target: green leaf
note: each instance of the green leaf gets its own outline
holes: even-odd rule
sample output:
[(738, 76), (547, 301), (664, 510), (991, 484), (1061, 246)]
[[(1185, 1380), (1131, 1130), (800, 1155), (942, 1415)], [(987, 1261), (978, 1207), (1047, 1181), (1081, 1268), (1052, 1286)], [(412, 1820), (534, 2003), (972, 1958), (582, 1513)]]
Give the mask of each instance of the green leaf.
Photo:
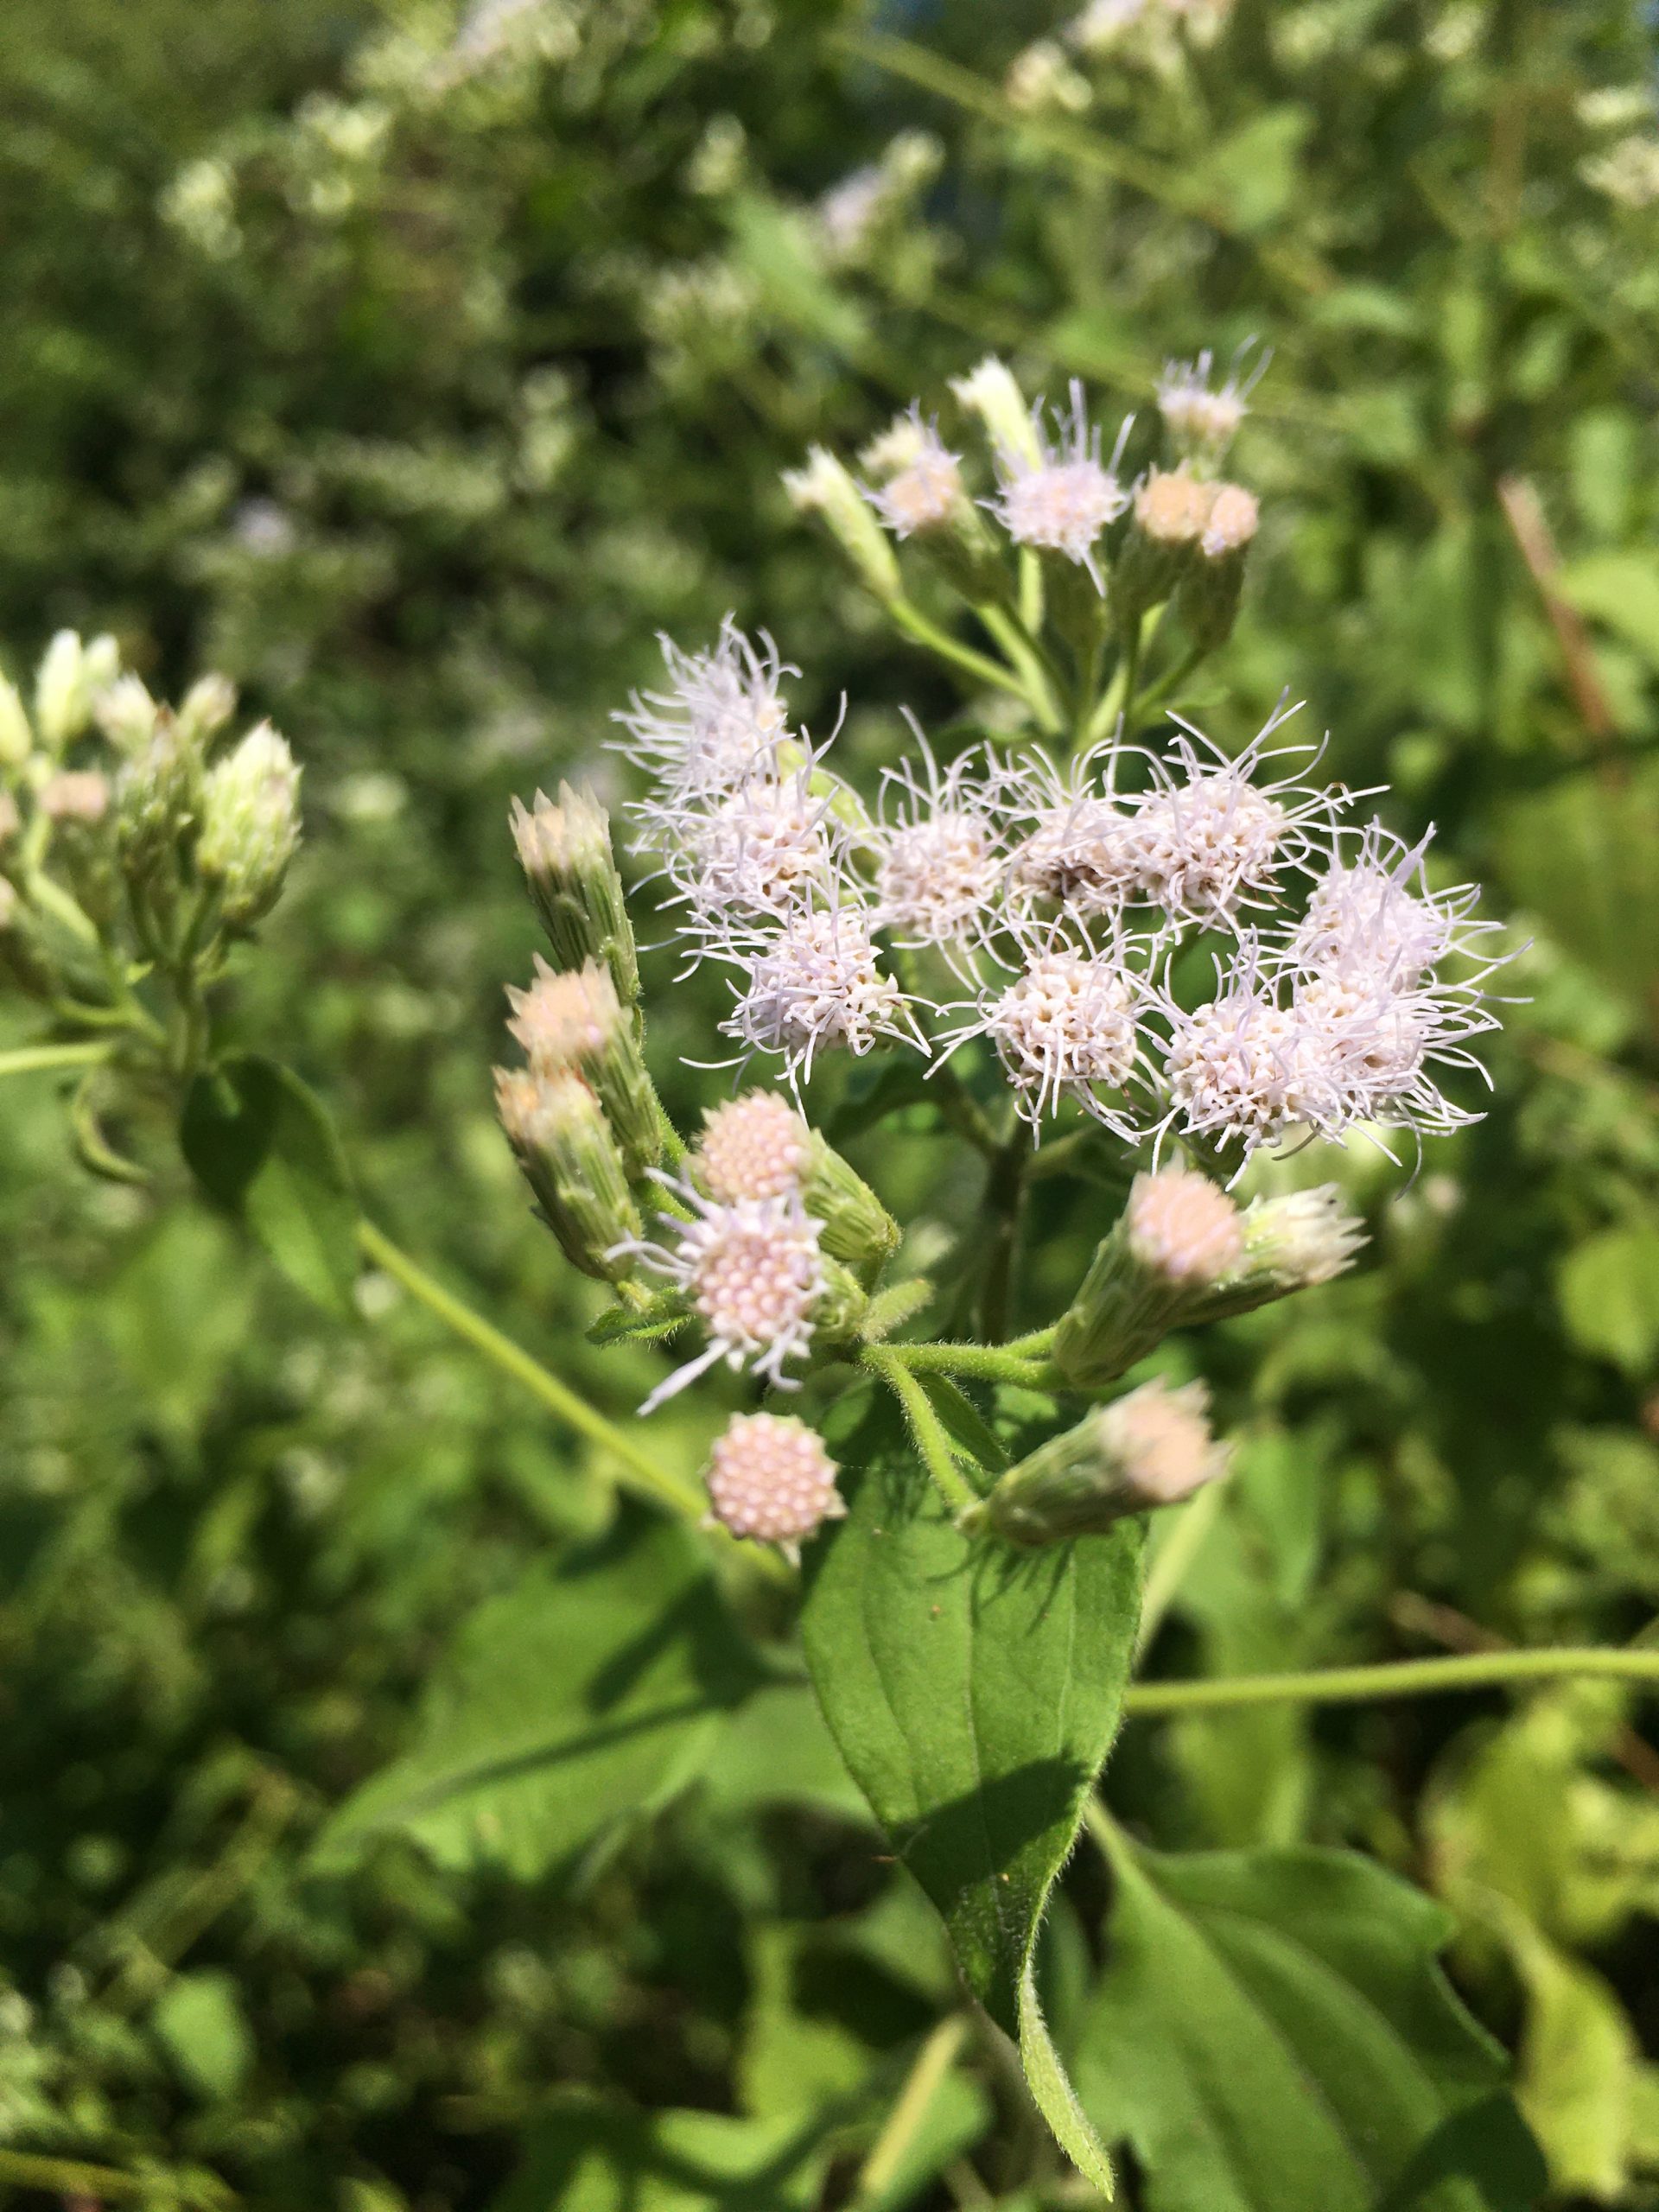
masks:
[(1580, 612), (1616, 632), (1654, 667), (1659, 667), (1659, 561), (1646, 554), (1604, 550), (1567, 563), (1555, 580), (1557, 590)]
[(1116, 1886), (1109, 1925), (1109, 1957), (1074, 2063), (1086, 2108), (1107, 2140), (1127, 2139), (1143, 2167), (1148, 2212), (1529, 2212), (1541, 2179), (1507, 2101), (1498, 2096), (1503, 2055), (1459, 2005), (1434, 1962), (1452, 1923), (1433, 1901), (1357, 1855), (1310, 1848), (1166, 1856), (1139, 1851), (1120, 1836), (1110, 1846)]
[(1554, 940), (1633, 1006), (1644, 1007), (1659, 962), (1659, 874), (1652, 861), (1659, 842), (1659, 783), (1651, 775), (1634, 776), (1620, 788), (1611, 789), (1592, 773), (1574, 774), (1505, 809), (1500, 821), (1499, 847), (1510, 888), (1546, 926)]
[(728, 1713), (760, 1681), (758, 1663), (723, 1606), (695, 1540), (679, 1526), (638, 1518), (598, 1543), (533, 1566), (513, 1590), (481, 1605), (465, 1624), (428, 1693), (411, 1748), (339, 1809), (317, 1841), (316, 1860), (325, 1870), (349, 1867), (375, 1838), (403, 1834), (449, 1867), (495, 1860), (526, 1880), (561, 1866), (622, 1817), (658, 1809), (698, 1773)]
[(1621, 2197), (1630, 2184), (1640, 2044), (1623, 2006), (1604, 1978), (1548, 1941), (1519, 1915), (1505, 1916), (1504, 1931), (1527, 1987), (1529, 2007), (1521, 2049), (1519, 2102), (1548, 2158), (1552, 2183), (1564, 2195), (1580, 2195), (1607, 2202)]
[(1300, 175), (1300, 151), (1315, 119), (1310, 109), (1298, 105), (1281, 105), (1255, 116), (1211, 149), (1198, 173), (1199, 189), (1225, 208), (1230, 219), (1243, 232), (1255, 232), (1268, 227), (1286, 213), (1298, 192)]
[(597, 1317), (585, 1332), (588, 1341), (601, 1346), (632, 1342), (652, 1343), (662, 1340), (685, 1325), (689, 1317), (683, 1300), (666, 1295), (654, 1299), (645, 1307), (612, 1306)]
[(1036, 2000), (1033, 1957), (1048, 1893), (1074, 1841), (1084, 1804), (1116, 1730), (1138, 1615), (1140, 1524), (1027, 1556), (962, 1537), (907, 1447), (897, 1415), (885, 1401), (837, 1409), (847, 1433), (831, 1442), (843, 1467), (849, 1514), (810, 1555), (803, 1630), (810, 1670), (841, 1752), (900, 1857), (942, 1914), (963, 1974), (994, 2019), (1020, 2040), (1031, 2090), (1063, 2147), (1096, 2186), (1109, 2190), (1109, 2168), (1069, 2088)]
[(1659, 1231), (1644, 1223), (1600, 1232), (1573, 1249), (1561, 1266), (1558, 1280), (1559, 1300), (1569, 1335), (1582, 1350), (1610, 1360), (1633, 1375), (1644, 1373), (1659, 1351)]
[(232, 1057), (193, 1084), (185, 1102), (180, 1132), (181, 1151), (201, 1187), (213, 1203), (239, 1220), (294, 1285), (334, 1311), (348, 1311), (357, 1270), (356, 1228), (359, 1211), (342, 1148), (327, 1110), (308, 1087), (284, 1066), (257, 1055)]
[(252, 2067), (255, 2055), (253, 2040), (238, 2001), (233, 1977), (223, 1971), (204, 1971), (175, 1977), (156, 2000), (150, 2015), (150, 2027), (186, 2083), (205, 2099), (216, 2101), (233, 2095)]
[(740, 2119), (709, 2112), (670, 2110), (647, 2113), (631, 2107), (573, 2098), (553, 2107), (531, 2128), (520, 2170), (493, 2202), (490, 2212), (787, 2212), (815, 2202), (829, 2155), (825, 2126), (820, 2120)]

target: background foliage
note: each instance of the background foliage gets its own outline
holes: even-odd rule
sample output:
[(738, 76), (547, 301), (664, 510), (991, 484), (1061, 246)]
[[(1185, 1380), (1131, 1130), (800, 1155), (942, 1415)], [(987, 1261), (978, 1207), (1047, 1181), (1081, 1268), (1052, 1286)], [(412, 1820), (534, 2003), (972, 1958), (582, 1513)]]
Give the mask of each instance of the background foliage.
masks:
[[(12, 0), (3, 54), (7, 344), (0, 352), (0, 640), (16, 676), (60, 624), (112, 630), (157, 690), (223, 666), (305, 760), (308, 843), (233, 1016), (329, 1096), (376, 1211), (581, 1388), (620, 1410), (655, 1365), (582, 1340), (597, 1304), (530, 1220), (487, 1103), (505, 981), (526, 969), (534, 933), (504, 831), (507, 798), (578, 761), (603, 783), (607, 714), (652, 668), (658, 628), (696, 642), (729, 609), (772, 630), (870, 745), (900, 699), (938, 722), (957, 700), (899, 654), (778, 486), (810, 439), (846, 448), (996, 346), (1037, 386), (1070, 374), (1139, 406), (1162, 359), (1259, 337), (1274, 355), (1238, 454), (1265, 518), (1219, 735), (1241, 737), (1291, 685), (1352, 784), (1392, 780), (1399, 827), (1427, 826), (1532, 937), (1484, 1124), (1433, 1147), (1411, 1187), (1356, 1153), (1344, 1170), (1375, 1231), (1366, 1268), (1329, 1294), (1213, 1329), (1196, 1348), (1243, 1461), (1152, 1648), (1154, 1674), (1232, 1673), (1506, 1642), (1628, 1640), (1659, 1602), (1659, 555), (1655, 544), (1659, 214), (1639, 185), (1655, 61), (1642, 11), (1611, 0), (1242, 0), (1224, 37), (1173, 74), (1134, 60), (1004, 73), (1053, 23), (1042, 9), (868, 8), (844, 0), (552, 0), (526, 10), (224, 0)], [(0, 2183), (51, 2158), (118, 2171), (139, 2200), (432, 2211), (839, 2202), (951, 1985), (934, 1922), (881, 1850), (798, 1684), (754, 1688), (692, 1548), (614, 1500), (607, 1465), (370, 1273), (349, 1327), (317, 1313), (177, 1184), (143, 1195), (79, 1175), (49, 1083), (7, 1081), (0, 1176), (0, 1618), (6, 1773), (0, 1846)], [(1066, 1873), (1039, 1966), (1056, 2032), (1152, 2211), (1347, 2202), (1316, 2126), (1206, 2164), (1169, 2102), (1109, 2062), (1138, 1945), (1199, 1941), (1205, 1912), (1311, 1910), (1333, 1845), (1357, 1846), (1449, 1908), (1460, 1991), (1510, 2051), (1554, 2205), (1659, 2206), (1659, 1757), (1619, 1692), (1584, 1687), (1318, 1713), (1287, 1707), (1131, 1726), (1111, 1770), (1117, 1817), (1156, 1849), (1273, 1847), (1256, 1894), (1091, 1853)], [(994, 2063), (957, 2061), (884, 2204), (1065, 2202)], [(582, 1567), (599, 1594), (583, 1664), (625, 1652), (671, 1588), (683, 1632), (626, 1696), (696, 1692), (697, 1723), (646, 1758), (579, 1738), (571, 1672), (536, 1642), (548, 1584)], [(1417, 2020), (1439, 1924), (1400, 1918), (1394, 1946), (1341, 1967), (1388, 2017)], [(576, 1745), (575, 1776), (467, 1794), (480, 1713), (506, 1746)], [(1066, 1295), (1100, 1227), (1053, 1214), (1033, 1241), (1033, 1320)], [(684, 1115), (709, 1014), (693, 991), (654, 1023), (655, 1071)], [(819, 197), (864, 162), (886, 163), (887, 195), (862, 237), (827, 220)], [(861, 1158), (912, 1209), (931, 1198), (902, 1118)], [(1213, 1997), (1222, 2070), (1252, 2038), (1261, 1993), (1236, 1974)], [(690, 1463), (715, 1414), (665, 1422)]]

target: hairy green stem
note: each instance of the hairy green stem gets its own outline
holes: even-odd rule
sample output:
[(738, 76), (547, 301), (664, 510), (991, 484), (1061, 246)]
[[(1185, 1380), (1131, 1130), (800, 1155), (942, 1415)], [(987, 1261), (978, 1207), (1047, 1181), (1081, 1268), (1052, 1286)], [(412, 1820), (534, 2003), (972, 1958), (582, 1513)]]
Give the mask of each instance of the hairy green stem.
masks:
[(887, 1382), (900, 1404), (913, 1440), (931, 1478), (953, 1511), (960, 1511), (977, 1503), (976, 1493), (955, 1463), (947, 1433), (924, 1388), (898, 1355), (897, 1348), (870, 1346), (862, 1352), (863, 1363)]
[(892, 1344), (884, 1348), (912, 1373), (938, 1373), (1031, 1386), (1045, 1370), (1041, 1361), (1020, 1355), (1014, 1346), (984, 1345), (971, 1343), (933, 1342)]
[(965, 2015), (953, 2013), (939, 2023), (924, 2042), (882, 2129), (860, 2171), (848, 2203), (849, 2212), (862, 2212), (880, 2202), (895, 2183), (938, 2090), (957, 2057), (969, 2027)]
[(115, 1048), (110, 1041), (87, 1040), (21, 1047), (0, 1052), (0, 1077), (73, 1068), (84, 1068), (102, 1063), (111, 1058)]
[(1326, 1669), (1135, 1685), (1126, 1694), (1125, 1713), (1141, 1717), (1278, 1703), (1315, 1704), (1351, 1702), (1497, 1687), (1575, 1676), (1609, 1679), (1659, 1686), (1659, 1649), (1587, 1647), (1560, 1647), (1471, 1653)]
[(562, 1421), (611, 1454), (619, 1464), (627, 1486), (695, 1522), (702, 1519), (706, 1502), (692, 1486), (658, 1465), (629, 1436), (513, 1341), (449, 1293), (366, 1218), (358, 1223), (358, 1244), (369, 1261), (395, 1280), (448, 1328), (520, 1384)]

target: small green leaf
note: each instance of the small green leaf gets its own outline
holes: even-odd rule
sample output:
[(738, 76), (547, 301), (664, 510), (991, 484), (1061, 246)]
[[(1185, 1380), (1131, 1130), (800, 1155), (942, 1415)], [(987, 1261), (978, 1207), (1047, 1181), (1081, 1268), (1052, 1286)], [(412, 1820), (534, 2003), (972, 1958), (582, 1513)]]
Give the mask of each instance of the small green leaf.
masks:
[(724, 1607), (694, 1539), (679, 1526), (639, 1517), (596, 1544), (533, 1566), (512, 1591), (484, 1604), (466, 1623), (428, 1693), (411, 1748), (336, 1812), (315, 1846), (320, 1866), (348, 1867), (376, 1838), (397, 1833), (412, 1838), (442, 1864), (459, 1868), (492, 1860), (528, 1880), (563, 1864), (619, 1819), (659, 1808), (699, 1772), (728, 1712), (740, 1704), (760, 1679), (756, 1662)]
[(1605, 551), (1588, 555), (1565, 566), (1555, 581), (1559, 593), (1580, 611), (1615, 632), (1655, 667), (1659, 667), (1659, 562), (1650, 555), (1631, 552)]
[[(1128, 2139), (1143, 2167), (1148, 2212), (1530, 2212), (1541, 2177), (1507, 2101), (1499, 2097), (1503, 2055), (1459, 2005), (1434, 1961), (1451, 1923), (1430, 1899), (1357, 1854), (1312, 1849), (1219, 1852), (1174, 1858), (1139, 1851), (1121, 1837), (1111, 1847), (1116, 1890), (1109, 1927), (1109, 1957), (1074, 2063), (1085, 2107), (1107, 2140)], [(1448, 2123), (1497, 2099), (1487, 2119), (1452, 2133)]]
[(1560, 1303), (1569, 1335), (1582, 1350), (1611, 1361), (1633, 1375), (1645, 1372), (1659, 1351), (1659, 1231), (1643, 1223), (1600, 1232), (1573, 1249), (1562, 1264), (1558, 1281)]
[(1020, 2040), (1031, 2091), (1067, 2153), (1096, 2187), (1110, 2191), (1109, 2165), (1070, 2090), (1034, 1996), (1033, 1955), (1044, 1909), (1116, 1728), (1137, 1624), (1140, 1524), (1026, 1557), (963, 1537), (908, 1448), (896, 1414), (883, 1402), (837, 1409), (847, 1433), (832, 1440), (844, 1471), (849, 1514), (810, 1554), (803, 1631), (810, 1669), (841, 1752), (900, 1857), (944, 1916), (961, 1968), (994, 2020)]
[(156, 2000), (150, 2015), (150, 2027), (185, 2082), (205, 2100), (219, 2101), (233, 2095), (251, 2068), (255, 2056), (253, 2042), (231, 1974), (219, 1971), (204, 1971), (175, 1977)]
[(267, 1058), (248, 1054), (227, 1059), (214, 1072), (197, 1077), (186, 1099), (180, 1131), (181, 1150), (199, 1184), (214, 1204), (239, 1220), (291, 1282), (318, 1302), (337, 1312), (348, 1310), (358, 1264), (356, 1234), (359, 1210), (346, 1162), (332, 1121), (315, 1093), (288, 1069)]
[(613, 1306), (596, 1318), (585, 1332), (589, 1342), (603, 1347), (620, 1343), (650, 1343), (664, 1339), (686, 1324), (688, 1315), (683, 1301), (664, 1294), (644, 1307)]
[(1616, 791), (1589, 772), (1570, 776), (1505, 808), (1499, 823), (1499, 849), (1510, 889), (1545, 925), (1554, 939), (1633, 1007), (1643, 1006), (1659, 964), (1659, 874), (1652, 862), (1659, 842), (1659, 783), (1649, 774), (1635, 776)]

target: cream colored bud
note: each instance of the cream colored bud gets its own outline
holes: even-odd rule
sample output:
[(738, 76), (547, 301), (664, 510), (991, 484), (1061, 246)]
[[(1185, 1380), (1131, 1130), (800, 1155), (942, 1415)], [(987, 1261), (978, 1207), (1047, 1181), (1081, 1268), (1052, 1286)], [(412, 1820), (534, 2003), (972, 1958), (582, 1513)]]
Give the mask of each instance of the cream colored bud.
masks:
[(227, 928), (246, 930), (267, 912), (278, 897), (300, 836), (299, 790), (301, 772), (286, 742), (268, 722), (262, 722), (243, 738), (233, 752), (208, 773), (203, 791), (200, 834), (194, 857), (199, 874), (219, 888), (220, 913)]
[(545, 1075), (529, 1071), (494, 1071), (498, 1111), (511, 1145), (546, 1221), (572, 1264), (593, 1277), (620, 1283), (632, 1271), (630, 1259), (609, 1255), (641, 1235), (641, 1218), (628, 1186), (624, 1163), (599, 1098), (581, 1076), (569, 1069)]
[(620, 1000), (608, 969), (591, 960), (570, 973), (556, 972), (537, 955), (532, 983), (526, 990), (507, 990), (513, 1014), (508, 1027), (526, 1052), (533, 1072), (544, 1077), (572, 1070), (582, 1076), (601, 1101), (632, 1175), (640, 1176), (661, 1160), (664, 1118), (641, 1054), (634, 1022)]
[(538, 791), (530, 810), (515, 798), (512, 813), (512, 836), (531, 893), (560, 969), (575, 970), (591, 959), (604, 963), (624, 1003), (636, 1004), (639, 988), (635, 943), (620, 878), (614, 861), (606, 811), (588, 792), (561, 784), (556, 804)]
[(100, 731), (118, 750), (129, 755), (135, 754), (152, 738), (160, 710), (143, 683), (135, 673), (123, 675), (99, 695), (94, 704), (94, 715)]
[(782, 481), (791, 502), (799, 512), (819, 515), (868, 588), (879, 598), (887, 601), (901, 596), (900, 578), (893, 550), (853, 478), (840, 461), (822, 447), (812, 447), (804, 469), (785, 473)]
[(178, 721), (187, 734), (206, 748), (216, 734), (229, 723), (235, 712), (238, 698), (237, 686), (226, 676), (210, 671), (197, 679), (187, 693), (178, 710)]
[(34, 749), (34, 732), (19, 690), (10, 682), (0, 678), (0, 768), (19, 766), (29, 758)]
[(1135, 493), (1134, 509), (1135, 524), (1147, 536), (1160, 543), (1173, 546), (1198, 543), (1208, 524), (1217, 487), (1182, 470), (1168, 471), (1153, 470)]
[(1213, 1437), (1209, 1423), (1207, 1393), (1198, 1382), (1172, 1389), (1160, 1378), (1090, 1414), (1077, 1427), (1046, 1442), (1001, 1478), (986, 1497), (960, 1516), (968, 1533), (994, 1535), (1014, 1545), (1038, 1546), (1103, 1532), (1126, 1516), (1181, 1502), (1227, 1471), (1229, 1451)]
[(85, 678), (85, 654), (81, 639), (73, 631), (62, 630), (52, 637), (35, 676), (35, 718), (44, 743), (56, 752), (84, 731), (91, 711)]
[(951, 380), (950, 389), (964, 410), (979, 417), (995, 450), (1034, 469), (1044, 463), (1043, 446), (1032, 417), (1031, 407), (1007, 365), (995, 356), (987, 356), (969, 375)]
[(1350, 1268), (1367, 1241), (1360, 1219), (1348, 1211), (1340, 1186), (1330, 1183), (1308, 1191), (1253, 1201), (1242, 1216), (1243, 1247), (1240, 1260), (1210, 1287), (1198, 1318), (1205, 1319), (1240, 1313), (1303, 1288), (1324, 1284)]

